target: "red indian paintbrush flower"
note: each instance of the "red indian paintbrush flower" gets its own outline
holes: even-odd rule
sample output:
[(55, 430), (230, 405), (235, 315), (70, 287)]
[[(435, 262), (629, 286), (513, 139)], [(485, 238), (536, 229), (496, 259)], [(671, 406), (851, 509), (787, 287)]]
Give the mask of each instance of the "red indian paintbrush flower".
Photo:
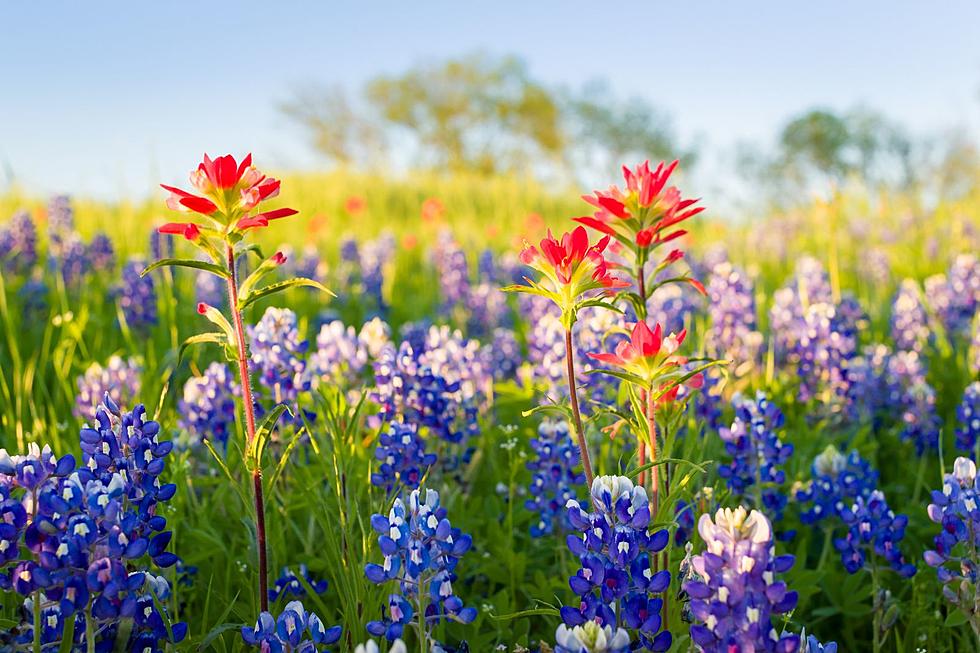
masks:
[(657, 237), (664, 230), (703, 211), (703, 207), (695, 207), (696, 199), (682, 199), (679, 190), (674, 186), (667, 187), (666, 183), (678, 164), (676, 160), (669, 164), (661, 163), (651, 172), (648, 160), (633, 169), (623, 166), (626, 189), (622, 190), (615, 186), (606, 191), (596, 191), (590, 196), (583, 196), (583, 199), (598, 209), (593, 217), (582, 217), (575, 220), (622, 241), (628, 237), (640, 247), (648, 247), (654, 242), (666, 242), (684, 234), (680, 233)]
[[(172, 210), (193, 212), (206, 216), (211, 222), (212, 232), (239, 233), (252, 228), (267, 226), (271, 220), (282, 218), (298, 213), (295, 209), (283, 208), (257, 213), (251, 213), (261, 202), (275, 197), (279, 193), (280, 181), (266, 176), (253, 166), (250, 153), (239, 164), (231, 154), (212, 159), (205, 153), (203, 162), (190, 175), (191, 184), (201, 195), (196, 195), (175, 187), (160, 185), (171, 194), (166, 203)], [(197, 240), (203, 228), (195, 223), (169, 223), (160, 229), (161, 233), (171, 233), (182, 234), (190, 240)]]
[(677, 276), (659, 275), (664, 269), (681, 258), (684, 253), (675, 249), (652, 270), (648, 268), (654, 249), (683, 237), (688, 232), (675, 226), (701, 212), (704, 208), (696, 205), (697, 199), (683, 199), (678, 188), (668, 185), (669, 178), (678, 165), (677, 160), (669, 164), (662, 162), (652, 169), (647, 161), (634, 168), (624, 167), (625, 189), (614, 186), (605, 191), (595, 191), (593, 195), (583, 196), (584, 200), (597, 209), (592, 216), (580, 217), (575, 220), (614, 239), (625, 262), (621, 267), (631, 275), (636, 291), (623, 295), (633, 304), (638, 316), (644, 319), (647, 313), (646, 301), (659, 286), (669, 283), (688, 283), (704, 295), (704, 287), (687, 273)]
[(532, 245), (526, 245), (521, 254), (521, 259), (523, 263), (539, 271), (558, 286), (591, 286), (587, 288), (580, 288), (578, 293), (597, 288), (616, 288), (628, 285), (610, 274), (603, 253), (610, 240), (608, 236), (594, 244), (590, 245), (586, 230), (582, 227), (578, 227), (574, 231), (563, 234), (560, 240), (554, 238), (549, 230), (547, 237), (541, 240), (539, 249)]
[(644, 321), (639, 321), (633, 326), (630, 339), (620, 342), (613, 353), (588, 353), (589, 357), (601, 362), (620, 368), (625, 372), (624, 378), (648, 390), (658, 387), (662, 390), (661, 401), (674, 399), (681, 383), (693, 388), (699, 388), (704, 383), (700, 373), (684, 378), (687, 374), (681, 369), (688, 361), (687, 357), (676, 354), (686, 336), (686, 329), (663, 337), (661, 325), (657, 324), (652, 331)]

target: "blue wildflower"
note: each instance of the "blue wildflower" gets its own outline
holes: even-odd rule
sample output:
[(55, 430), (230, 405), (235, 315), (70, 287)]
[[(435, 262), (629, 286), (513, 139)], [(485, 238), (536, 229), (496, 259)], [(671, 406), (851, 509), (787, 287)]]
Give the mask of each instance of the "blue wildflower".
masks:
[(240, 396), (241, 392), (227, 366), (213, 361), (204, 371), (202, 375), (190, 377), (184, 385), (182, 398), (178, 401), (179, 426), (187, 432), (190, 437), (188, 445), (193, 446), (207, 439), (223, 449), (227, 444), (230, 435), (234, 429), (237, 411), (235, 397)]
[(277, 619), (268, 612), (261, 613), (254, 627), (250, 628), (246, 626), (241, 629), (242, 638), (247, 645), (258, 648), (265, 653), (306, 653), (327, 650), (323, 647), (331, 646), (339, 640), (342, 633), (341, 626), (326, 628), (317, 615), (306, 611), (301, 601), (293, 601), (287, 604)]
[(889, 508), (882, 492), (875, 489), (868, 498), (858, 497), (852, 507), (845, 509), (842, 513), (842, 518), (848, 529), (846, 535), (842, 538), (835, 539), (834, 546), (841, 555), (841, 561), (848, 573), (853, 574), (865, 567), (869, 560), (874, 564), (874, 557), (880, 557), (893, 569), (906, 579), (916, 573), (916, 565), (906, 562), (899, 548), (909, 518), (905, 515), (896, 515)]
[(578, 604), (562, 606), (560, 613), (564, 624), (573, 628), (593, 623), (601, 627), (625, 626), (628, 636), (626, 642), (633, 648), (644, 648), (654, 651), (666, 651), (672, 643), (671, 632), (662, 629), (662, 599), (655, 596), (666, 591), (670, 581), (670, 571), (656, 569), (656, 555), (670, 542), (667, 530), (650, 531), (650, 504), (644, 489), (625, 477), (601, 476), (594, 480), (591, 490), (592, 513), (586, 510), (574, 499), (567, 503), (568, 518), (573, 528), (581, 534), (568, 535), (568, 548), (580, 559), (580, 569), (569, 580), (570, 587), (579, 598)]
[(928, 507), (928, 517), (942, 528), (934, 540), (934, 549), (925, 551), (924, 557), (926, 564), (936, 569), (944, 597), (950, 603), (965, 613), (975, 633), (980, 634), (980, 585), (977, 580), (980, 567), (980, 490), (978, 483), (976, 464), (968, 458), (958, 457), (954, 463), (952, 473), (945, 476), (942, 491), (933, 491), (932, 502)]
[(387, 430), (380, 433), (375, 455), (380, 464), (377, 471), (371, 474), (371, 482), (376, 486), (385, 488), (389, 493), (396, 488), (405, 487), (413, 490), (418, 488), (427, 470), (437, 461), (436, 454), (426, 452), (424, 440), (420, 437), (416, 425), (397, 422), (390, 422)]
[(689, 569), (694, 574), (682, 585), (690, 600), (690, 611), (695, 620), (690, 629), (691, 639), (703, 653), (727, 653), (733, 650), (790, 653), (800, 650), (800, 637), (792, 634), (778, 635), (774, 628), (773, 618), (791, 612), (796, 606), (799, 596), (775, 576), (789, 570), (795, 561), (792, 555), (775, 556), (772, 527), (764, 515), (756, 510), (748, 511), (741, 506), (734, 510), (728, 509), (718, 510), (713, 520), (709, 514), (702, 515), (697, 528), (705, 544), (705, 552), (692, 558)]
[(565, 507), (568, 501), (578, 498), (576, 488), (585, 482), (585, 475), (575, 471), (580, 461), (579, 450), (571, 435), (567, 421), (550, 420), (546, 419), (538, 426), (537, 437), (531, 439), (530, 444), (536, 456), (525, 464), (532, 473), (532, 479), (528, 490), (530, 497), (525, 503), (526, 509), (537, 514), (538, 518), (530, 527), (530, 535), (535, 538), (553, 534), (557, 530), (571, 530)]
[(411, 493), (407, 506), (397, 497), (387, 517), (376, 513), (371, 518), (372, 528), (379, 534), (378, 543), (384, 557), (383, 564), (368, 564), (365, 568), (366, 578), (376, 584), (397, 583), (400, 593), (389, 595), (386, 608), (382, 612), (382, 619), (369, 622), (366, 629), (372, 636), (384, 636), (389, 642), (399, 638), (418, 613), (422, 615), (427, 632), (419, 634), (423, 641), (432, 640), (431, 629), (444, 620), (468, 624), (476, 618), (476, 609), (465, 607), (461, 599), (455, 595), (452, 584), (456, 579), (455, 569), (460, 559), (471, 548), (471, 537), (452, 527), (446, 516), (446, 510), (440, 505), (439, 494), (433, 490), (416, 489)]
[(957, 422), (956, 435), (956, 445), (959, 449), (970, 452), (975, 450), (980, 431), (980, 381), (975, 381), (965, 388), (961, 402), (956, 409)]
[(781, 521), (788, 500), (781, 487), (786, 481), (785, 472), (782, 468), (793, 454), (793, 446), (782, 442), (778, 433), (785, 421), (782, 412), (760, 391), (754, 401), (737, 395), (733, 400), (736, 416), (731, 428), (721, 428), (718, 433), (725, 445), (725, 450), (732, 462), (719, 466), (719, 475), (724, 479), (735, 497), (752, 502), (753, 506), (772, 515), (775, 521)]

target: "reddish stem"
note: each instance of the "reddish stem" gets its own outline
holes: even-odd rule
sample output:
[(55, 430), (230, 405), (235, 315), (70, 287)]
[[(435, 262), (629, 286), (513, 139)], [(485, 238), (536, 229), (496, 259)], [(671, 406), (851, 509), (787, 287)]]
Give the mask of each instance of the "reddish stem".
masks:
[(583, 428), (577, 395), (573, 355), (572, 334), (570, 329), (566, 329), (565, 333), (566, 355), (566, 364), (571, 403), (578, 445), (589, 490), (591, 491), (594, 475)]
[[(247, 347), (242, 317), (238, 307), (238, 292), (236, 264), (233, 247), (229, 245), (227, 249), (227, 264), (230, 275), (228, 279), (228, 292), (230, 307), (234, 322), (239, 373), (242, 392), (246, 426), (247, 450), (253, 444), (256, 432), (254, 408), (247, 354)], [(253, 478), (254, 502), (256, 521), (256, 543), (259, 561), (259, 592), (261, 611), (268, 612), (268, 570), (264, 500), (261, 465), (256, 463), (256, 468), (252, 473)]]

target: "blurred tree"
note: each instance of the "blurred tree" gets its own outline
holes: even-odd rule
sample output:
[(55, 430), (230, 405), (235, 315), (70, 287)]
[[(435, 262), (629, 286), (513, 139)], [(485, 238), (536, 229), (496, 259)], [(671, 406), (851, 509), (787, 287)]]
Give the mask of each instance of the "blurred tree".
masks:
[(285, 114), (300, 124), (309, 133), (315, 149), (337, 163), (371, 165), (385, 154), (385, 134), (376, 121), (368, 117), (363, 109), (355, 110), (343, 89), (338, 86), (299, 92), (292, 101), (282, 104), (280, 108)]
[(617, 175), (620, 164), (645, 158), (684, 158), (686, 163), (693, 163), (694, 151), (679, 154), (669, 117), (641, 98), (618, 100), (604, 81), (591, 82), (579, 94), (556, 90), (533, 80), (521, 59), (511, 56), (498, 58), (479, 53), (438, 63), (418, 65), (399, 75), (378, 77), (367, 82), (361, 93), (352, 99), (339, 88), (312, 89), (299, 93), (280, 109), (306, 129), (316, 149), (338, 163), (365, 164), (387, 162), (387, 143), (397, 143), (400, 160), (406, 157), (415, 165), (471, 172), (532, 171), (543, 176), (571, 176), (574, 171), (585, 177)]
[(624, 101), (617, 98), (605, 80), (595, 80), (586, 85), (579, 94), (565, 94), (567, 130), (572, 134), (569, 156), (577, 170), (597, 169), (598, 174), (618, 176), (620, 165), (648, 158), (652, 160), (682, 158), (686, 166), (693, 165), (697, 154), (693, 150), (682, 152), (677, 144), (670, 118), (642, 98), (634, 97)]
[(369, 82), (366, 88), (366, 98), (386, 122), (407, 132), (416, 142), (425, 163), (450, 169), (489, 172), (518, 169), (541, 159), (557, 160), (566, 146), (559, 118), (560, 110), (553, 93), (530, 77), (524, 63), (516, 57), (493, 58), (480, 53), (438, 64), (417, 66), (398, 76), (383, 76)]
[(921, 154), (921, 144), (912, 140), (905, 130), (879, 113), (863, 108), (858, 108), (841, 114), (825, 109), (812, 109), (790, 119), (778, 134), (775, 152), (771, 155), (764, 154), (758, 148), (742, 145), (737, 156), (743, 175), (765, 184), (777, 195), (789, 197), (804, 191), (819, 191), (829, 186), (840, 186), (853, 177), (870, 186), (887, 187), (910, 187), (921, 183), (917, 162)]

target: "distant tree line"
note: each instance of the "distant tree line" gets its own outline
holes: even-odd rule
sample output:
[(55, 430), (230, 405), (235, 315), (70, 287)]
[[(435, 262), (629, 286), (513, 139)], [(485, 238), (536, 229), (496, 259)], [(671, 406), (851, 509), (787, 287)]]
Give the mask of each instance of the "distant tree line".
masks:
[[(451, 60), (417, 65), (398, 75), (382, 75), (368, 81), (353, 94), (340, 87), (305, 88), (281, 107), (284, 113), (302, 126), (319, 152), (338, 164), (368, 167), (389, 163), (396, 151), (413, 166), (479, 173), (528, 172), (545, 177), (606, 174), (615, 170), (621, 162), (641, 158), (680, 158), (687, 167), (696, 162), (697, 146), (679, 143), (669, 115), (641, 97), (619, 98), (605, 82), (593, 81), (576, 90), (550, 87), (533, 78), (524, 62), (515, 56), (497, 57), (478, 53)], [(929, 188), (948, 196), (973, 189), (980, 159), (976, 146), (965, 133), (954, 131), (931, 139), (913, 138), (903, 127), (875, 111), (860, 108), (844, 112), (816, 108), (792, 117), (779, 131), (774, 145), (765, 149), (756, 144), (739, 146), (736, 158), (740, 175), (775, 197), (788, 197), (857, 179), (875, 188)]]

